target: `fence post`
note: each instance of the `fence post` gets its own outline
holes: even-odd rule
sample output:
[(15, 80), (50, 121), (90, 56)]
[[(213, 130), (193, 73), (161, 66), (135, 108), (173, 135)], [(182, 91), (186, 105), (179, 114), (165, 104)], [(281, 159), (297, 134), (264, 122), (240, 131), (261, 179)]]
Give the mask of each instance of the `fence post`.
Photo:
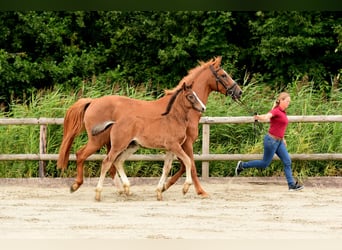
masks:
[[(46, 139), (47, 135), (47, 125), (40, 125), (40, 136), (39, 151), (40, 155), (45, 154), (46, 154), (47, 148), (47, 144)], [(46, 162), (42, 160), (40, 160), (39, 163), (39, 177), (45, 177), (45, 172)]]
[[(202, 154), (209, 154), (209, 150), (210, 132), (210, 125), (204, 123), (202, 126)], [(202, 178), (204, 179), (209, 177), (209, 161), (202, 161)]]

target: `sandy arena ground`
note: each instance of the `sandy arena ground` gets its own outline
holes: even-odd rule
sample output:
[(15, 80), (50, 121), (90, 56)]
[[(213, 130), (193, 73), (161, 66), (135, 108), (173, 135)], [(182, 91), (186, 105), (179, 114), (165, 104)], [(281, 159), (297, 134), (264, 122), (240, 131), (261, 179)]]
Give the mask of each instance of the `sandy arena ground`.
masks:
[(130, 178), (133, 195), (129, 197), (118, 194), (110, 179), (106, 179), (101, 202), (94, 201), (97, 179), (87, 179), (78, 191), (72, 194), (68, 191), (73, 179), (0, 179), (0, 239), (338, 239), (342, 239), (342, 177), (324, 178), (310, 178), (304, 181), (305, 189), (297, 192), (288, 192), (284, 178), (256, 178), (235, 177), (231, 178), (212, 178), (200, 181), (204, 188), (210, 194), (210, 198), (204, 199), (196, 195), (193, 185), (185, 196), (181, 194), (183, 178), (163, 194), (164, 201), (156, 201), (155, 190), (158, 179), (152, 178)]

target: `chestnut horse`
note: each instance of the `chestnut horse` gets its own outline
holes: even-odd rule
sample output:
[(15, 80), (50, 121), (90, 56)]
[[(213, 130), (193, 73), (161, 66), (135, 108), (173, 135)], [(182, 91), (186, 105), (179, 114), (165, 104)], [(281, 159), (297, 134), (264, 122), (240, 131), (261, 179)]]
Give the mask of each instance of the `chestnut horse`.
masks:
[[(75, 181), (71, 187), (72, 192), (76, 191), (83, 183), (83, 171), (84, 161), (106, 144), (108, 152), (110, 149), (110, 130), (107, 130), (97, 135), (92, 135), (91, 129), (96, 125), (110, 120), (115, 121), (124, 116), (130, 115), (134, 116), (143, 113), (152, 116), (157, 116), (164, 112), (172, 95), (166, 95), (156, 100), (151, 101), (139, 100), (117, 95), (106, 96), (94, 99), (88, 98), (81, 98), (70, 107), (67, 111), (64, 120), (64, 126), (63, 137), (59, 152), (59, 156), (56, 167), (65, 169), (68, 164), (70, 149), (75, 137), (85, 130), (87, 131), (88, 141), (86, 145), (76, 152), (77, 175)], [(188, 83), (193, 82), (192, 88), (204, 104), (206, 104), (210, 93), (216, 91), (231, 97), (235, 100), (240, 98), (242, 94), (241, 88), (238, 85), (221, 67), (221, 63), (222, 57), (217, 57), (206, 62), (202, 62), (196, 67), (190, 70), (187, 75), (180, 81), (179, 86), (184, 82)], [(192, 165), (191, 172), (193, 183), (198, 195), (205, 197), (209, 196), (201, 186), (198, 178), (193, 155), (193, 144), (198, 136), (198, 125), (201, 115), (200, 113), (190, 109), (188, 118), (189, 120), (188, 126), (186, 131), (187, 135), (186, 140), (182, 146), (183, 149), (191, 159)], [(185, 165), (181, 162), (180, 170), (172, 177), (165, 186), (165, 190), (175, 183), (178, 179), (185, 171)], [(128, 149), (123, 156), (132, 154)]]
[(115, 166), (122, 180), (123, 186), (126, 194), (130, 194), (130, 184), (123, 167), (124, 161), (120, 160), (120, 156), (128, 148), (134, 148), (135, 151), (141, 146), (147, 148), (163, 149), (167, 151), (163, 169), (163, 173), (157, 188), (157, 199), (161, 201), (164, 183), (170, 171), (172, 163), (172, 159), (176, 156), (184, 163), (186, 170), (186, 179), (183, 188), (183, 194), (186, 194), (192, 182), (191, 173), (191, 158), (182, 150), (182, 145), (186, 139), (186, 131), (189, 123), (188, 114), (191, 109), (201, 112), (205, 112), (205, 106), (191, 88), (193, 86), (184, 83), (182, 87), (174, 91), (165, 112), (157, 116), (151, 117), (147, 112), (147, 116), (144, 112), (139, 115), (128, 115), (114, 121), (106, 121), (102, 124), (97, 125), (92, 131), (93, 135), (101, 133), (110, 127), (110, 150), (102, 163), (101, 173), (96, 190), (95, 200), (101, 201), (101, 193), (103, 186), (103, 182), (107, 172), (111, 166)]

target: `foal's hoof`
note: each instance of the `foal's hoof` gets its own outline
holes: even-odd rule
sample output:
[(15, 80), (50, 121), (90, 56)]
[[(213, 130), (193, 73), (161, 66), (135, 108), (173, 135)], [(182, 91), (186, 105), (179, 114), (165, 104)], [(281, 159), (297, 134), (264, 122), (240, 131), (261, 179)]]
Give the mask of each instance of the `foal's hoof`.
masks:
[(126, 185), (124, 185), (124, 192), (126, 195), (127, 196), (131, 196), (132, 194), (132, 192), (130, 190), (130, 186)]
[(183, 187), (183, 195), (185, 195), (188, 191), (190, 187), (190, 184), (186, 183), (185, 183)]
[(72, 186), (71, 184), (70, 191), (72, 193), (78, 190), (80, 186), (79, 184), (75, 182)]

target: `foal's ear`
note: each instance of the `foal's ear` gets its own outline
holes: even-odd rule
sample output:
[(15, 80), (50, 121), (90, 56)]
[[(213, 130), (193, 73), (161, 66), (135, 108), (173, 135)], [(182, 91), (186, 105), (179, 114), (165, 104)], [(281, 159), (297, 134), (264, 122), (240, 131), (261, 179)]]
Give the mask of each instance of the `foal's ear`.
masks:
[(184, 91), (190, 88), (189, 87), (186, 83), (187, 82), (183, 82), (183, 89)]
[(192, 88), (193, 82), (189, 85), (186, 84), (186, 82), (183, 82), (183, 90), (193, 89)]

